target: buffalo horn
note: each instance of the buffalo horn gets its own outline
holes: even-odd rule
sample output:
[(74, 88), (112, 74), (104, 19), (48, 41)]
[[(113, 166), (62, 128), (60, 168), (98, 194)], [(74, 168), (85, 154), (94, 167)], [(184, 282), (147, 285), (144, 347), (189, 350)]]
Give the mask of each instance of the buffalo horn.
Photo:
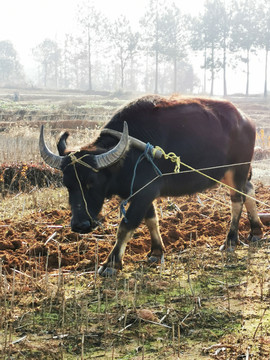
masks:
[(41, 156), (46, 163), (47, 164), (53, 168), (61, 170), (61, 164), (64, 157), (62, 156), (57, 155), (51, 152), (47, 146), (44, 140), (44, 127), (42, 124), (41, 128), (39, 142), (39, 147)]
[[(130, 142), (131, 145), (142, 151), (144, 151), (146, 148), (147, 144), (144, 142), (138, 139), (131, 136), (129, 136)], [(122, 134), (121, 132), (112, 129), (106, 128), (105, 128), (100, 132), (103, 134), (108, 134), (119, 139), (121, 138)], [(155, 157), (157, 158), (161, 158), (162, 156), (162, 152), (158, 150), (155, 153)]]
[(95, 155), (95, 160), (97, 165), (97, 169), (105, 168), (112, 165), (120, 160), (128, 149), (129, 143), (128, 126), (126, 122), (124, 122), (124, 124), (123, 133), (121, 133), (120, 140), (116, 146), (107, 152), (99, 155)]

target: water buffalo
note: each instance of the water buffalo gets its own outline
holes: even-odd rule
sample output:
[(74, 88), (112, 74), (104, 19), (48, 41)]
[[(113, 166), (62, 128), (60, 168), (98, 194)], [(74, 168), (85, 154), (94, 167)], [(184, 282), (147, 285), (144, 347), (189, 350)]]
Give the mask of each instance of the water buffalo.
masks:
[[(79, 233), (88, 233), (98, 225), (97, 217), (105, 200), (115, 194), (124, 199), (130, 197), (131, 189), (134, 195), (130, 200), (126, 215), (122, 220), (118, 229), (116, 242), (106, 261), (101, 266), (98, 272), (102, 275), (110, 275), (122, 268), (122, 261), (127, 243), (143, 219), (149, 229), (151, 238), (151, 250), (149, 256), (150, 261), (158, 260), (162, 257), (165, 249), (159, 230), (158, 221), (153, 202), (157, 197), (178, 196), (200, 192), (215, 185), (214, 178), (232, 187), (230, 191), (232, 213), (231, 224), (222, 249), (233, 250), (238, 242), (238, 224), (244, 202), (247, 210), (251, 229), (249, 240), (256, 240), (262, 236), (262, 225), (257, 213), (253, 187), (250, 181), (250, 164), (253, 154), (255, 138), (255, 127), (252, 121), (228, 101), (208, 98), (165, 97), (150, 95), (139, 98), (120, 109), (104, 127), (97, 139), (75, 152), (68, 152), (66, 148), (67, 133), (63, 134), (58, 143), (59, 155), (53, 154), (45, 144), (42, 127), (40, 137), (40, 153), (47, 164), (62, 171), (64, 184), (67, 188), (72, 212), (71, 225), (72, 230)], [(175, 164), (161, 156), (160, 152), (155, 155), (154, 166), (150, 158), (142, 160), (138, 165), (137, 161), (148, 144), (161, 147), (166, 153), (172, 152), (179, 156), (182, 162), (209, 175), (212, 179), (203, 176), (181, 164), (180, 173), (173, 173)], [(156, 176), (157, 167), (163, 174), (170, 173), (165, 176)]]

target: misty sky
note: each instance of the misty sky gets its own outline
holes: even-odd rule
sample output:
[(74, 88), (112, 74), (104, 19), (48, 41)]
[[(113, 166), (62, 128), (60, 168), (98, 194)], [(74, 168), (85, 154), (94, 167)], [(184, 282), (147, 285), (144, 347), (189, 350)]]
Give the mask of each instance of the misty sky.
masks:
[[(0, 0), (0, 40), (9, 40), (13, 43), (23, 60), (27, 57), (28, 51), (46, 38), (57, 40), (61, 39), (65, 33), (72, 33), (76, 24), (76, 14), (78, 1), (74, 0), (8, 0), (10, 1)], [(129, 11), (136, 16), (140, 16), (139, 8), (144, 5), (145, 0), (136, 0), (136, 5), (126, 0), (99, 0), (95, 2), (100, 9), (108, 16), (116, 16), (117, 12), (127, 13)]]
[[(0, 0), (0, 41), (5, 40), (10, 40), (13, 44), (15, 49), (19, 55), (19, 59), (27, 73), (35, 68), (36, 64), (32, 57), (32, 49), (47, 38), (57, 41), (61, 41), (66, 33), (71, 33), (75, 32), (77, 7), (79, 0)], [(103, 12), (108, 17), (115, 18), (121, 14), (126, 15), (134, 25), (137, 23), (139, 18), (144, 14), (148, 0), (92, 0), (97, 8)], [(183, 12), (190, 12), (196, 16), (203, 8), (204, 0), (175, 0), (175, 3), (181, 8)], [(257, 70), (252, 72), (252, 63), (251, 66), (251, 75), (250, 79), (251, 91), (261, 91), (262, 85), (258, 81), (258, 71), (263, 71), (263, 58), (258, 57), (255, 61), (258, 63)], [(234, 86), (237, 92), (237, 83), (241, 84), (244, 78), (244, 73), (237, 70), (237, 74), (231, 74), (232, 78), (235, 79)], [(199, 77), (202, 77), (201, 64), (197, 63), (195, 67), (195, 71), (199, 72)], [(243, 78), (240, 82), (238, 77)], [(237, 81), (235, 77), (237, 75)]]
[[(0, 41), (5, 40), (10, 40), (19, 54), (20, 58), (23, 63), (31, 56), (31, 49), (46, 38), (54, 40), (60, 40), (65, 33), (72, 33), (76, 24), (76, 16), (77, 6), (79, 1), (73, 0), (0, 0)], [(114, 18), (122, 13), (126, 15), (133, 23), (143, 15), (148, 0), (138, 0), (134, 1), (124, 0), (95, 0), (94, 3), (106, 16)], [(202, 6), (204, 0), (176, 0), (175, 2), (187, 11), (193, 12)]]

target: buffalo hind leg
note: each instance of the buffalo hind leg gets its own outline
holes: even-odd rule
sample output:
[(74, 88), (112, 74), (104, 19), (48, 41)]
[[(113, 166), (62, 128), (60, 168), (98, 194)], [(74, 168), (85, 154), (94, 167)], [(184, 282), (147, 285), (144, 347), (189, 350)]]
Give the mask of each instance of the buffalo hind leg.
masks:
[[(262, 237), (263, 233), (263, 226), (258, 216), (257, 212), (254, 189), (252, 184), (248, 179), (243, 188), (243, 192), (250, 196), (245, 196), (235, 191), (231, 190), (232, 216), (230, 228), (225, 243), (221, 246), (220, 250), (224, 250), (233, 251), (238, 243), (238, 228), (243, 206), (243, 202), (247, 210), (249, 222), (250, 222), (251, 232), (249, 236), (249, 241), (256, 241)], [(234, 184), (228, 184), (231, 186)], [(248, 197), (251, 196), (252, 198)]]
[(234, 190), (234, 189), (238, 190), (242, 192), (244, 188), (248, 174), (249, 168), (250, 167), (244, 166), (233, 170), (229, 170), (226, 172), (222, 181), (231, 188), (230, 192), (231, 204), (231, 219), (230, 228), (224, 243), (220, 248), (221, 251), (225, 250), (230, 251), (234, 251), (235, 248), (239, 241), (238, 236), (238, 229), (240, 217), (242, 212), (244, 199), (242, 194)]
[(155, 262), (159, 262), (163, 257), (165, 251), (165, 247), (163, 243), (161, 235), (159, 230), (158, 217), (157, 217), (155, 208), (153, 204), (151, 204), (145, 216), (145, 222), (148, 229), (150, 233), (151, 241), (151, 250), (149, 254), (148, 255), (148, 260), (153, 263)]
[(248, 240), (251, 242), (255, 242), (262, 238), (263, 234), (263, 226), (257, 212), (256, 201), (254, 200), (255, 198), (255, 192), (253, 186), (253, 184), (249, 181), (247, 181), (245, 188), (245, 192), (248, 196), (245, 199), (245, 205), (247, 212), (251, 230)]
[(230, 251), (234, 251), (235, 248), (239, 241), (238, 238), (238, 228), (243, 206), (243, 196), (240, 194), (233, 191), (231, 191), (231, 222), (229, 231), (227, 235), (226, 241), (224, 243), (220, 248), (221, 251), (225, 250)]

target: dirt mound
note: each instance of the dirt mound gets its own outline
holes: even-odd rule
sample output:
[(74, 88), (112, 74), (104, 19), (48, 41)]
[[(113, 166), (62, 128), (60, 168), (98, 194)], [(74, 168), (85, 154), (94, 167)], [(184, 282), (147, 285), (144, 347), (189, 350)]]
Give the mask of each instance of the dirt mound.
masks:
[(254, 155), (253, 157), (255, 161), (257, 160), (261, 160), (270, 158), (270, 149), (264, 149), (259, 146), (256, 146), (254, 150)]

